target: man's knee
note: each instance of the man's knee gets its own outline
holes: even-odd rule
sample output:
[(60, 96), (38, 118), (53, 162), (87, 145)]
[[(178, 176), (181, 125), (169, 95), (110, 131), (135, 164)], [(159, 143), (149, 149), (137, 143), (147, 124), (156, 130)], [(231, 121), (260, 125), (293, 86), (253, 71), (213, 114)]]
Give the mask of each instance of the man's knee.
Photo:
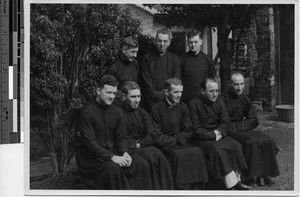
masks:
[(148, 163), (147, 162), (143, 157), (138, 154), (133, 154), (131, 155), (132, 159), (132, 165), (137, 167), (141, 167), (145, 166), (148, 167)]
[(108, 161), (105, 165), (105, 170), (106, 172), (111, 174), (112, 175), (117, 175), (121, 173), (122, 169), (119, 165), (111, 161), (109, 163)]

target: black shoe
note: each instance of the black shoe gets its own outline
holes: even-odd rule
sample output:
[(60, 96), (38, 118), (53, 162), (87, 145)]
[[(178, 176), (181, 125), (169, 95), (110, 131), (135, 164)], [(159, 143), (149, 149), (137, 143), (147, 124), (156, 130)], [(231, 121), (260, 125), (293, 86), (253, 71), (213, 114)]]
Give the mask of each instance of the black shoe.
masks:
[(252, 178), (250, 179), (248, 179), (241, 182), (246, 185), (253, 186), (256, 184), (256, 179)]
[(264, 179), (265, 185), (270, 186), (275, 184), (270, 178), (269, 176), (265, 176)]
[(241, 183), (239, 182), (234, 186), (233, 185), (232, 190), (250, 190), (253, 188), (249, 186)]

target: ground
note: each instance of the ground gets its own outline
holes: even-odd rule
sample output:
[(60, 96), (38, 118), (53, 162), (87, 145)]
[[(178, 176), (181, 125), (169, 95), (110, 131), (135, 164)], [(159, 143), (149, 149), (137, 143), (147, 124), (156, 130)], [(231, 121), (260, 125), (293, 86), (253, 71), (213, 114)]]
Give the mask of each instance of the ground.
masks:
[[(271, 179), (276, 183), (274, 185), (261, 187), (253, 184), (253, 190), (279, 190), (290, 191), (294, 190), (294, 122), (283, 122), (278, 120), (276, 112), (271, 112), (259, 111), (258, 116), (260, 125), (256, 129), (273, 138), (280, 150), (277, 156), (280, 171), (280, 175)], [(78, 175), (76, 172), (76, 165), (74, 159), (72, 162), (72, 167), (71, 173), (62, 176), (58, 178), (53, 178), (51, 175), (51, 165), (43, 147), (42, 142), (32, 132), (31, 136), (30, 161), (31, 170), (30, 168), (30, 189), (88, 189), (86, 185), (80, 180)], [(206, 189), (210, 189), (208, 186)]]

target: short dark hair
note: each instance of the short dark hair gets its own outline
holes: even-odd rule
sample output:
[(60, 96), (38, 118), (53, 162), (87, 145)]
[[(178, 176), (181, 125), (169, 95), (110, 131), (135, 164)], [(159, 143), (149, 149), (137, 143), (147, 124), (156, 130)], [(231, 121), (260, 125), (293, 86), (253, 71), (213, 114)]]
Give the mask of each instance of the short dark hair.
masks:
[(126, 38), (125, 38), (121, 41), (120, 46), (121, 51), (125, 45), (127, 48), (135, 48), (139, 47), (138, 41), (134, 38), (132, 37), (128, 37)]
[(129, 82), (126, 82), (122, 85), (121, 90), (122, 93), (126, 95), (127, 95), (130, 90), (141, 89), (139, 85), (136, 83), (132, 81), (127, 81)]
[(169, 40), (173, 39), (172, 38), (172, 33), (169, 29), (163, 28), (165, 29), (161, 29), (157, 31), (156, 36), (156, 40), (158, 36), (158, 34), (168, 34), (169, 36)]
[(216, 79), (207, 77), (206, 79), (205, 77), (201, 83), (201, 88), (204, 90), (206, 90), (206, 86), (208, 82), (212, 82), (217, 83)]
[(165, 88), (169, 90), (170, 90), (172, 84), (173, 85), (182, 85), (182, 81), (180, 79), (176, 78), (170, 78), (166, 80), (165, 83)]
[(238, 71), (234, 71), (232, 72), (231, 73), (229, 78), (229, 82), (232, 82), (232, 77), (235, 75), (242, 75), (240, 76), (244, 77), (244, 74), (242, 72)]
[(187, 37), (188, 39), (199, 35), (199, 38), (202, 39), (203, 39), (203, 35), (201, 31), (195, 29), (193, 30), (192, 30), (187, 33)]
[(99, 79), (98, 86), (99, 88), (103, 88), (105, 84), (106, 85), (109, 85), (114, 87), (118, 86), (118, 82), (116, 78), (113, 76), (109, 74), (105, 74), (107, 75), (103, 75), (100, 80)]

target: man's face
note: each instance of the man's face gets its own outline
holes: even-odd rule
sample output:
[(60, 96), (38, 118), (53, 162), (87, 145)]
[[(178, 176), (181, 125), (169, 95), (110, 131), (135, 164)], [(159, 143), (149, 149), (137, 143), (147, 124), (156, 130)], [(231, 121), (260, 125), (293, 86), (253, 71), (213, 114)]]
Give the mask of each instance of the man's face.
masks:
[(129, 48), (126, 46), (124, 46), (122, 50), (122, 52), (124, 56), (128, 61), (132, 61), (137, 57), (138, 47), (134, 48)]
[(231, 81), (230, 85), (232, 89), (237, 95), (241, 95), (243, 93), (244, 87), (244, 77), (241, 75), (233, 75), (231, 79)]
[(171, 41), (168, 34), (163, 34), (159, 33), (157, 36), (156, 41), (156, 46), (160, 54), (165, 54), (171, 42)]
[(125, 97), (125, 102), (127, 102), (127, 103), (130, 107), (134, 109), (138, 108), (139, 104), (141, 100), (141, 93), (139, 89), (135, 89), (133, 90), (129, 90), (127, 95)]
[(203, 41), (199, 36), (199, 35), (192, 37), (188, 39), (188, 43), (190, 50), (196, 53), (198, 53), (200, 51), (202, 43), (203, 43)]
[(117, 90), (117, 87), (116, 86), (104, 85), (104, 87), (102, 88), (97, 88), (98, 99), (100, 100), (107, 105), (111, 105), (113, 102), (115, 98)]
[(169, 100), (170, 101), (173, 103), (179, 103), (180, 101), (180, 99), (182, 95), (183, 90), (183, 86), (181, 85), (171, 85), (170, 90), (166, 91), (168, 92), (166, 93)]
[(214, 82), (207, 82), (206, 86), (206, 90), (202, 90), (202, 92), (207, 99), (213, 102), (215, 102), (217, 100), (218, 94), (218, 84)]

